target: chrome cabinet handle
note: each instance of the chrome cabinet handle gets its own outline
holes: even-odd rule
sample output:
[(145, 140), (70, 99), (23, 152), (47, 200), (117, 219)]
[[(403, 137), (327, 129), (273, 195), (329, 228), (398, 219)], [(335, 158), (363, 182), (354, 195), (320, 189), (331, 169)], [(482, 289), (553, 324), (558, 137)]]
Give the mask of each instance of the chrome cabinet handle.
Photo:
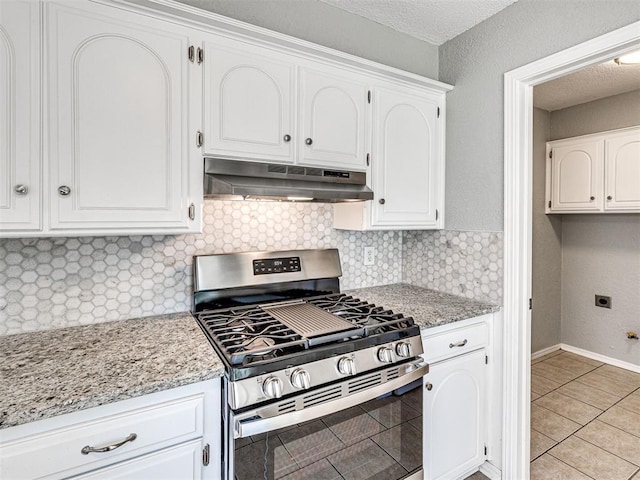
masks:
[(114, 444), (103, 447), (95, 448), (97, 447), (86, 446), (81, 449), (81, 453), (84, 455), (88, 455), (90, 453), (100, 453), (109, 452), (114, 450), (129, 442), (133, 442), (137, 438), (137, 434), (132, 433), (121, 441)]
[(58, 191), (59, 195), (63, 196), (67, 196), (69, 195), (71, 191), (70, 187), (66, 186), (63, 185), (63, 186), (58, 187)]
[(379, 200), (379, 204), (384, 205), (386, 202), (387, 201), (383, 198), (382, 198), (380, 199)]
[(311, 138), (307, 138), (305, 141), (305, 144), (308, 145), (312, 145), (313, 141)]
[(289, 142), (291, 140), (291, 136), (289, 134), (285, 134), (283, 138), (284, 142)]
[(427, 382), (425, 385), (426, 390), (431, 391), (433, 387), (433, 385), (432, 384)]
[(28, 192), (28, 188), (27, 186), (22, 184), (19, 184), (14, 187), (14, 192), (19, 195), (26, 195)]
[(467, 339), (463, 339), (465, 340), (458, 342), (449, 344), (449, 348), (459, 347), (463, 347), (468, 343)]

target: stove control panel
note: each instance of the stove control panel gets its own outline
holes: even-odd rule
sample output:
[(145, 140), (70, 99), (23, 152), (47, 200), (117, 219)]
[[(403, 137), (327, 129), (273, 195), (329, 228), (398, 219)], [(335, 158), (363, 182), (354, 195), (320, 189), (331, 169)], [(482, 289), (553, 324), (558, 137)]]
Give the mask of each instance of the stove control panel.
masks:
[(259, 275), (294, 272), (301, 272), (301, 266), (300, 257), (288, 257), (286, 258), (279, 258), (259, 259), (253, 260), (253, 269), (254, 275)]

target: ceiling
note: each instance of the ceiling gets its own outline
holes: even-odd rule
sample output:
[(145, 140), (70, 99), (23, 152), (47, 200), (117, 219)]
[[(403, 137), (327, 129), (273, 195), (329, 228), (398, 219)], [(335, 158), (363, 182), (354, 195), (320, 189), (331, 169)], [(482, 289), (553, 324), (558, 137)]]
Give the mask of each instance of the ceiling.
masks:
[(640, 64), (634, 65), (618, 65), (612, 60), (603, 63), (587, 67), (579, 71), (534, 87), (533, 106), (549, 111), (553, 111), (599, 99), (640, 89)]
[(438, 46), (460, 34), (512, 4), (518, 0), (319, 0), (325, 3), (376, 22), (398, 31)]

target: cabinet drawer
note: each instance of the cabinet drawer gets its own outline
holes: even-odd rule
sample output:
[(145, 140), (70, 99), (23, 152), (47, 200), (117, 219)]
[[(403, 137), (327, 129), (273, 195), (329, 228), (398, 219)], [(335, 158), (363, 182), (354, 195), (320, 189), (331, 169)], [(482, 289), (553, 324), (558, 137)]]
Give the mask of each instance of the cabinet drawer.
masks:
[(424, 355), (425, 360), (431, 363), (468, 352), (487, 345), (488, 341), (488, 327), (485, 322), (476, 324), (443, 332), (423, 337)]
[[(77, 474), (125, 460), (156, 450), (185, 441), (203, 437), (203, 425), (204, 394), (154, 404), (144, 407), (102, 416), (66, 427), (54, 429), (3, 444), (2, 448), (0, 478), (23, 479), (59, 478)], [(82, 454), (83, 448), (88, 446), (98, 448), (114, 445), (123, 441), (134, 434), (136, 438), (111, 451)]]

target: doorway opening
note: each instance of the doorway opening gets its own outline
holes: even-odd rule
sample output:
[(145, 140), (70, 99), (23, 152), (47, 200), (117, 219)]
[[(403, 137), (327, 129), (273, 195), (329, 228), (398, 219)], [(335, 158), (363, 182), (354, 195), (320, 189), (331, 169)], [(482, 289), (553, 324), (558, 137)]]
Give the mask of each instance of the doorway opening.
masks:
[(530, 415), (530, 395), (531, 326), (530, 321), (532, 234), (532, 169), (533, 91), (534, 86), (577, 71), (583, 68), (640, 48), (640, 21), (534, 62), (506, 73), (504, 77), (505, 90), (504, 165), (504, 312), (503, 335), (504, 348), (503, 367), (503, 455), (502, 478), (529, 478), (530, 439), (529, 435)]

